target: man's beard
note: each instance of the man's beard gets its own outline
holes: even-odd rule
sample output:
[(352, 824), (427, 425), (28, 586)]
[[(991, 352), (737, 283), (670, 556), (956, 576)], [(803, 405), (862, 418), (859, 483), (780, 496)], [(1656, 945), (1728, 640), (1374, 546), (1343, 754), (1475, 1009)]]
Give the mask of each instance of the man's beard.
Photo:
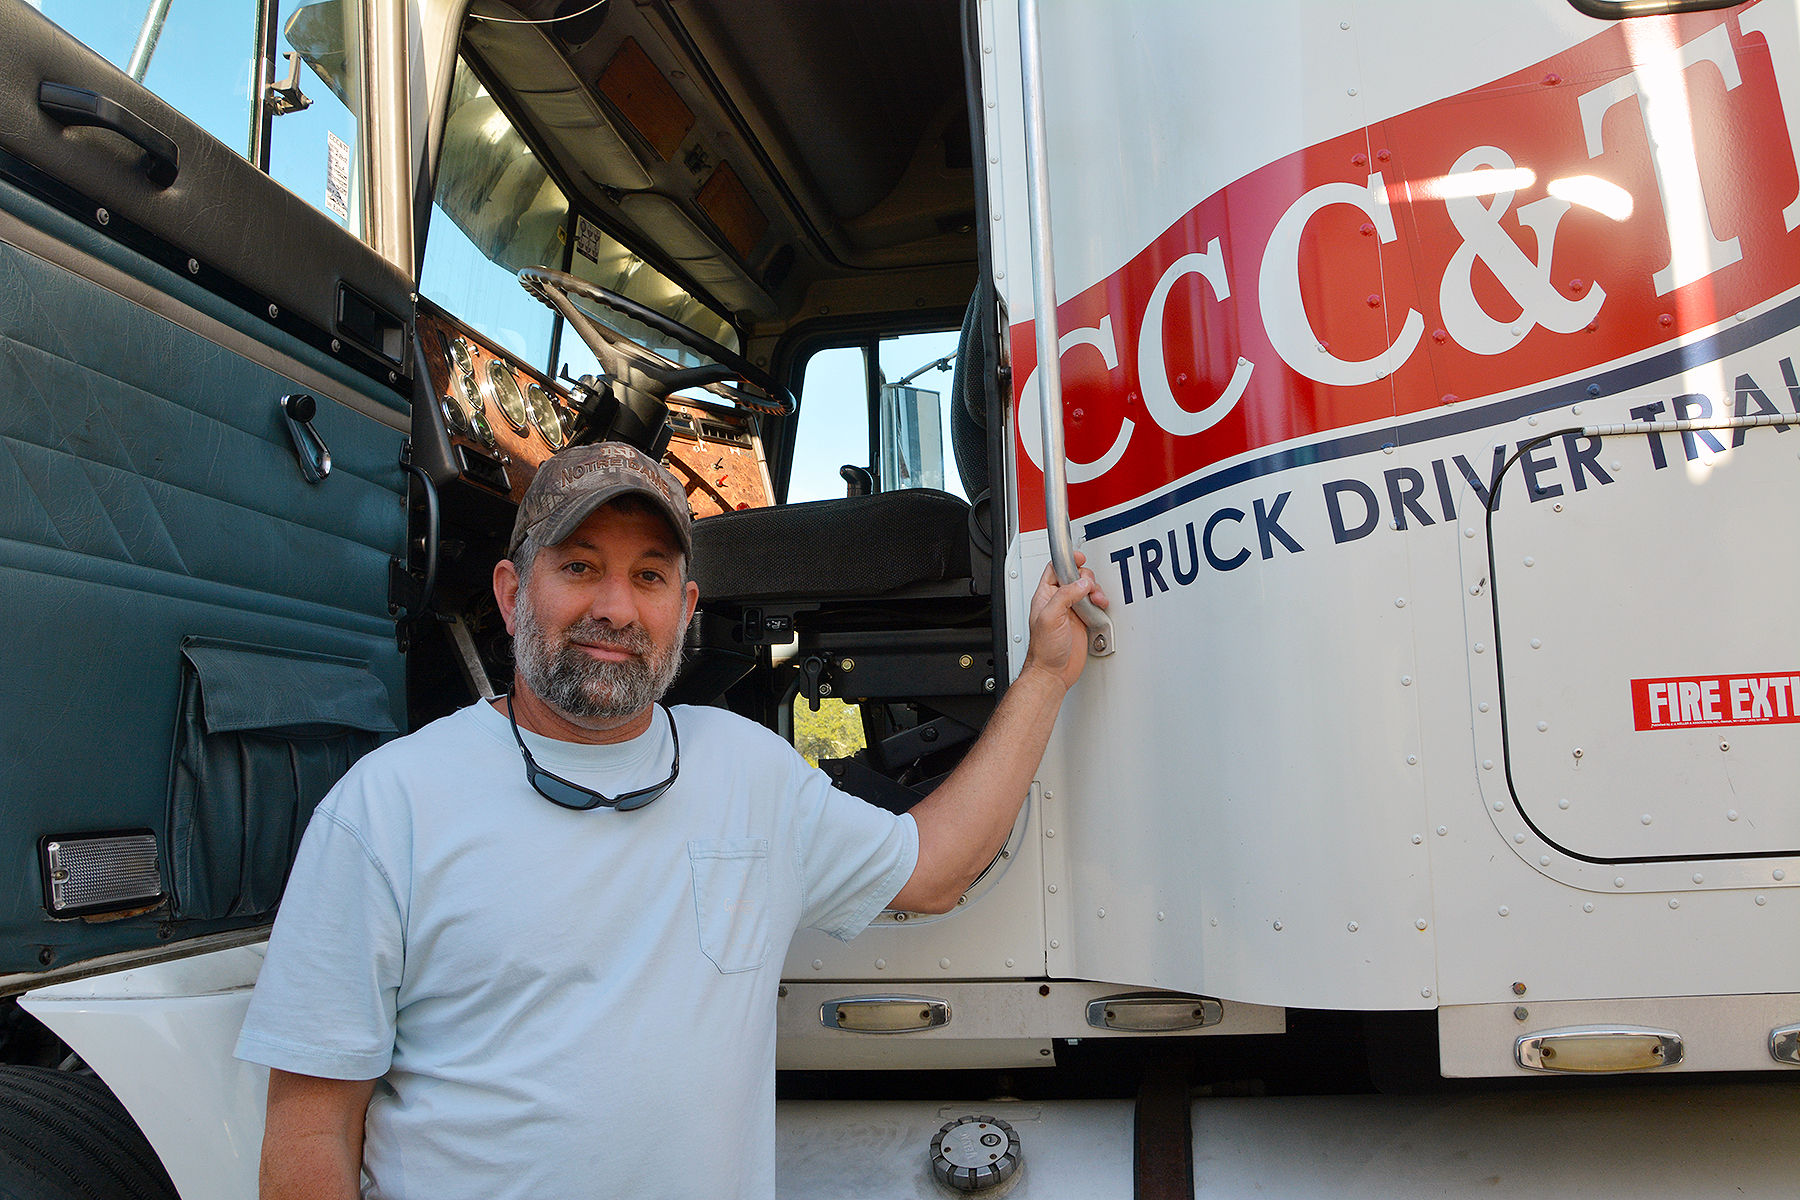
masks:
[[(519, 589), (515, 609), (514, 657), (524, 682), (537, 697), (569, 717), (579, 719), (620, 719), (644, 711), (669, 689), (679, 668), (686, 629), (685, 618), (671, 646), (659, 647), (643, 628), (634, 623), (621, 629), (586, 616), (554, 635), (544, 630), (537, 621), (525, 587)], [(623, 661), (598, 660), (583, 652), (574, 642), (602, 645), (636, 655)]]

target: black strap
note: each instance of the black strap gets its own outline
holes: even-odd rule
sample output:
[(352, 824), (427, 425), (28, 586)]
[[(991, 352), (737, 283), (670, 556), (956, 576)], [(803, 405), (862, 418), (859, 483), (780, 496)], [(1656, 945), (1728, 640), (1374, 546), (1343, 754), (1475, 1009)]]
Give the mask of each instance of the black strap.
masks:
[(1193, 1144), (1190, 1114), (1191, 1107), (1185, 1074), (1169, 1071), (1150, 1071), (1145, 1074), (1137, 1097), (1134, 1118), (1134, 1200), (1192, 1200), (1194, 1195)]

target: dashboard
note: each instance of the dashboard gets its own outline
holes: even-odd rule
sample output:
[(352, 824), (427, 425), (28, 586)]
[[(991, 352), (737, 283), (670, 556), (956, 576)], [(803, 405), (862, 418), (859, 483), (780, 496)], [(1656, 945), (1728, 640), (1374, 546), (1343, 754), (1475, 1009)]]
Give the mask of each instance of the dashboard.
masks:
[[(421, 304), (417, 327), (431, 374), (432, 386), (465, 482), (518, 503), (540, 463), (569, 444), (578, 414), (569, 393), (556, 382), (523, 365), (450, 316)], [(662, 460), (686, 489), (695, 518), (771, 504), (773, 492), (755, 413), (677, 395), (668, 401), (669, 442)]]

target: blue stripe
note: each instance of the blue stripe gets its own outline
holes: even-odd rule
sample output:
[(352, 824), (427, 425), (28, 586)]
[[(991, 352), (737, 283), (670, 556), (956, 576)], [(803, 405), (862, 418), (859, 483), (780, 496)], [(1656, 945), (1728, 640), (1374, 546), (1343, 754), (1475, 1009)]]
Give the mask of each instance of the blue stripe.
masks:
[(1501, 401), (1429, 417), (1388, 430), (1373, 430), (1279, 451), (1234, 465), (1149, 498), (1127, 510), (1085, 524), (1084, 535), (1090, 540), (1129, 528), (1196, 499), (1246, 481), (1292, 469), (1378, 451), (1387, 445), (1413, 445), (1479, 429), (1507, 424), (1526, 416), (1640, 388), (1764, 342), (1800, 326), (1800, 298), (1793, 299), (1754, 319), (1734, 325), (1698, 341), (1602, 373)]

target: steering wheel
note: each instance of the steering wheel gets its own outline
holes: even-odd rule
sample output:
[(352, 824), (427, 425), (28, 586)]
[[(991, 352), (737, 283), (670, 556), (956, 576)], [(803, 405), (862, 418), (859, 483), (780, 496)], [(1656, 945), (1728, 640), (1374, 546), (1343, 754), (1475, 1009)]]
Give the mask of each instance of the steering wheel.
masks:
[[(739, 407), (776, 416), (791, 415), (796, 404), (788, 391), (737, 353), (620, 294), (567, 273), (538, 267), (520, 269), (519, 282), (529, 293), (561, 314), (578, 332), (607, 374), (661, 401), (678, 390), (699, 387)], [(702, 367), (683, 368), (591, 318), (572, 302), (571, 296), (580, 296), (617, 311), (712, 360)], [(754, 392), (729, 381), (736, 380), (755, 388)]]

